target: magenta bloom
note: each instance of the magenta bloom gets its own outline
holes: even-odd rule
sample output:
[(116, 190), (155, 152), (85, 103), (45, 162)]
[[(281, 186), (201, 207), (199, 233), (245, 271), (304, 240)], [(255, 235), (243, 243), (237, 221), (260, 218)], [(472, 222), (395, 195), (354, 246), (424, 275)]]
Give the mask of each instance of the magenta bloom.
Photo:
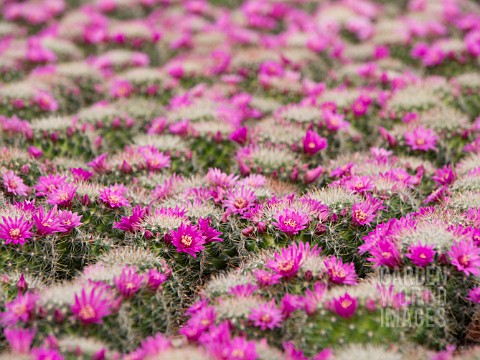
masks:
[(36, 147), (32, 146), (30, 146), (28, 150), (29, 150), (29, 154), (34, 158), (36, 159), (40, 158), (43, 154), (43, 151), (40, 149)]
[(159, 333), (155, 335), (148, 337), (144, 340), (143, 340), (141, 344), (141, 348), (143, 356), (153, 356), (158, 355), (167, 350), (171, 347), (170, 342), (163, 334)]
[(197, 253), (203, 250), (205, 242), (205, 238), (196, 226), (185, 224), (183, 222), (177, 230), (172, 230), (170, 234), (172, 238), (172, 243), (176, 248), (178, 252), (183, 252), (189, 254), (195, 258)]
[(7, 190), (7, 192), (17, 195), (25, 196), (27, 195), (30, 188), (24, 184), (23, 180), (19, 177), (15, 175), (13, 171), (8, 171), (3, 174), (3, 184), (4, 186)]
[(140, 229), (142, 220), (148, 210), (138, 205), (132, 209), (132, 215), (127, 217), (122, 217), (119, 222), (114, 223), (113, 228), (133, 233)]
[(104, 293), (104, 288), (99, 286), (95, 286), (88, 289), (83, 288), (80, 295), (75, 294), (75, 303), (71, 305), (71, 309), (76, 318), (84, 324), (90, 324), (94, 323), (98, 324), (102, 323), (103, 318), (111, 314), (111, 299), (108, 295)]
[(433, 130), (419, 127), (412, 132), (405, 132), (404, 136), (406, 144), (413, 150), (427, 151), (436, 149), (436, 144), (438, 137)]
[(77, 181), (88, 181), (93, 175), (94, 174), (90, 172), (80, 167), (81, 168), (70, 168), (70, 171), (73, 176), (74, 176), (76, 182)]
[(129, 207), (131, 205), (128, 201), (124, 196), (127, 190), (123, 185), (118, 185), (116, 184), (113, 186), (105, 188), (99, 192), (100, 194), (99, 198), (106, 204), (111, 208), (119, 208), (125, 206)]
[(30, 319), (36, 307), (36, 303), (38, 299), (38, 295), (27, 292), (23, 295), (20, 291), (16, 298), (10, 302), (6, 303), (6, 312), (0, 314), (0, 324), (7, 325), (12, 325), (16, 324), (20, 320), (25, 323)]
[(226, 360), (258, 360), (258, 355), (256, 351), (255, 343), (251, 341), (247, 341), (244, 337), (234, 337), (231, 341), (227, 342), (226, 346), (222, 354), (222, 358)]
[(401, 264), (401, 255), (398, 249), (391, 241), (387, 240), (380, 240), (369, 250), (372, 257), (367, 259), (368, 260), (374, 263), (374, 267), (385, 266), (390, 268), (394, 268)]
[(68, 183), (64, 182), (64, 183), (60, 185), (49, 194), (48, 193), (46, 202), (52, 205), (56, 205), (66, 207), (70, 206), (75, 195), (78, 187)]
[(280, 327), (283, 319), (283, 316), (280, 310), (276, 308), (274, 300), (262, 304), (257, 307), (252, 309), (248, 319), (253, 322), (253, 325), (260, 328), (263, 331), (267, 329), (273, 330), (276, 327)]
[(37, 235), (48, 235), (52, 234), (56, 232), (64, 232), (65, 229), (58, 218), (57, 211), (57, 206), (53, 207), (47, 214), (42, 206), (40, 206), (37, 213), (32, 216), (34, 222), (37, 229)]
[(289, 235), (293, 235), (297, 234), (308, 226), (309, 222), (308, 216), (302, 213), (293, 211), (286, 209), (275, 216), (276, 222), (273, 223), (277, 229)]
[(66, 178), (59, 175), (48, 175), (46, 176), (40, 176), (37, 183), (34, 187), (37, 196), (46, 196), (51, 193), (55, 190), (59, 188), (60, 186), (66, 182)]
[(71, 211), (65, 210), (60, 210), (58, 213), (58, 221), (59, 219), (61, 225), (64, 229), (64, 232), (68, 232), (67, 233), (71, 231), (76, 227), (80, 226), (82, 223), (80, 222), (81, 218), (76, 212), (72, 213)]
[(279, 283), (281, 276), (262, 269), (261, 269), (254, 271), (254, 275), (259, 285), (259, 286), (266, 287), (274, 285)]
[(53, 111), (51, 112), (58, 110), (58, 103), (55, 99), (50, 93), (41, 91), (43, 92), (41, 92), (37, 93), (34, 98), (34, 101), (37, 106), (41, 109), (45, 111)]
[(455, 182), (456, 178), (456, 176), (453, 170), (450, 165), (445, 165), (442, 169), (438, 169), (436, 170), (434, 176), (431, 178), (439, 185), (450, 185)]
[(291, 246), (290, 247), (282, 249), (275, 254), (274, 260), (269, 260), (265, 266), (270, 269), (282, 277), (287, 278), (294, 276), (298, 271), (301, 265), (302, 257), (302, 252), (297, 250), (299, 249), (295, 247)]
[(333, 256), (331, 256), (324, 261), (325, 266), (327, 270), (330, 282), (336, 284), (357, 285), (357, 275), (353, 263), (344, 264), (342, 260)]
[(229, 211), (234, 214), (238, 214), (242, 215), (254, 205), (257, 198), (256, 197), (253, 191), (246, 187), (242, 186), (243, 187), (238, 187), (231, 191), (227, 197), (223, 204), (225, 208)]
[(237, 182), (238, 178), (238, 177), (232, 174), (228, 175), (229, 174), (223, 173), (220, 169), (214, 168), (210, 168), (206, 176), (206, 179), (209, 184), (213, 186), (220, 187), (228, 188), (232, 186)]
[(247, 141), (248, 132), (248, 128), (247, 127), (243, 127), (234, 131), (229, 135), (229, 139), (241, 145), (244, 145)]
[(50, 348), (46, 348), (42, 347), (43, 348), (36, 348), (32, 350), (32, 355), (34, 356), (33, 360), (64, 360), (64, 357), (56, 350)]
[(349, 318), (353, 316), (357, 308), (358, 304), (357, 299), (352, 297), (347, 293), (343, 295), (333, 299), (333, 308), (336, 314), (344, 318)]
[(146, 163), (148, 170), (154, 172), (166, 167), (170, 167), (170, 157), (164, 154), (153, 147), (146, 146), (139, 148), (140, 155), (142, 155)]
[(115, 79), (111, 85), (110, 88), (110, 95), (115, 98), (122, 98), (127, 97), (132, 93), (133, 89), (132, 85), (128, 81), (121, 79)]
[(477, 287), (470, 290), (467, 298), (468, 300), (477, 304), (480, 304), (480, 287)]
[(359, 204), (355, 203), (352, 207), (352, 220), (355, 224), (363, 226), (364, 225), (370, 225), (375, 219), (377, 214), (376, 213), (378, 209), (377, 207), (368, 201), (366, 201)]
[(87, 163), (87, 166), (90, 166), (96, 173), (101, 174), (108, 171), (108, 167), (106, 161), (106, 159), (108, 155), (108, 153), (103, 153), (91, 161), (92, 162)]
[(452, 246), (450, 251), (447, 253), (450, 258), (451, 264), (455, 266), (458, 270), (464, 272), (468, 276), (471, 274), (476, 276), (480, 276), (480, 249), (474, 243), (472, 239), (462, 240), (456, 243)]
[(168, 276), (165, 274), (160, 272), (156, 269), (153, 268), (148, 271), (147, 276), (147, 286), (152, 290), (156, 290), (164, 283), (168, 280)]
[(229, 289), (228, 293), (235, 296), (237, 298), (242, 297), (247, 298), (251, 296), (257, 289), (258, 291), (258, 286), (251, 284), (245, 284), (241, 285), (238, 285), (234, 286)]
[(205, 238), (205, 241), (207, 244), (213, 242), (223, 242), (223, 239), (218, 236), (223, 234), (221, 232), (210, 226), (211, 221), (210, 218), (199, 218), (198, 221), (197, 225), (202, 234)]
[(314, 155), (320, 151), (326, 148), (328, 144), (327, 139), (321, 137), (318, 133), (308, 130), (305, 137), (303, 140), (303, 149), (304, 153), (310, 155)]
[(114, 277), (113, 281), (121, 295), (125, 298), (129, 298), (131, 297), (142, 288), (144, 281), (144, 276), (137, 273), (135, 267), (127, 266), (123, 268), (120, 278)]
[(436, 253), (433, 249), (434, 245), (429, 246), (423, 245), (420, 242), (416, 245), (412, 245), (409, 247), (409, 251), (405, 256), (411, 260), (416, 266), (421, 267), (425, 267), (432, 263), (434, 259)]
[(32, 224), (28, 222), (23, 220), (23, 216), (19, 217), (21, 218), (2, 217), (2, 223), (0, 223), (0, 237), (6, 241), (6, 245), (11, 243), (15, 245), (18, 244), (23, 245), (31, 238), (33, 234), (30, 230), (32, 228)]
[(11, 349), (14, 353), (25, 354), (29, 353), (36, 331), (33, 329), (9, 328), (4, 328), (4, 335), (8, 342)]

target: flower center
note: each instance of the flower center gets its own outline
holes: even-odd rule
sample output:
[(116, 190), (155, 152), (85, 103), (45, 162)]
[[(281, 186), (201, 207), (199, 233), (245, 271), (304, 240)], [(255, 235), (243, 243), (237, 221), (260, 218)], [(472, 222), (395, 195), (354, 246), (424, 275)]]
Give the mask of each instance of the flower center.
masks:
[(193, 240), (192, 236), (186, 235), (182, 235), (181, 238), (180, 242), (185, 246), (190, 247), (193, 241)]
[(12, 189), (16, 189), (18, 187), (17, 183), (13, 180), (12, 180), (8, 182), (8, 187)]
[(80, 318), (85, 320), (89, 320), (95, 318), (96, 314), (94, 308), (89, 304), (86, 305), (80, 309), (79, 314)]
[(268, 314), (264, 314), (263, 316), (262, 314), (261, 321), (264, 323), (270, 323), (272, 319), (272, 317)]
[(62, 192), (59, 197), (61, 199), (59, 200), (65, 201), (69, 199), (69, 194), (66, 192)]
[(288, 260), (281, 262), (279, 266), (279, 270), (283, 272), (287, 272), (291, 270), (293, 270), (292, 269), (294, 265), (294, 261), (292, 260)]
[(423, 145), (425, 144), (425, 140), (423, 138), (420, 138), (416, 139), (416, 144), (419, 145)]
[(286, 225), (290, 227), (295, 228), (297, 226), (297, 222), (294, 220), (292, 219), (288, 219), (284, 221), (284, 225)]
[(242, 209), (247, 205), (247, 201), (243, 198), (237, 198), (234, 203), (235, 207), (238, 209)]
[(119, 196), (115, 195), (110, 195), (108, 198), (109, 202), (112, 204), (117, 204), (121, 201), (120, 200)]
[(9, 235), (12, 239), (17, 240), (21, 237), (21, 233), (19, 228), (14, 228), (16, 229), (12, 229), (9, 231)]
[(13, 307), (13, 312), (16, 316), (20, 316), (24, 315), (27, 311), (27, 308), (25, 304), (18, 304)]
[(308, 145), (308, 147), (312, 149), (316, 147), (314, 146), (316, 146), (314, 142), (310, 142)]
[(367, 218), (367, 214), (361, 210), (357, 209), (356, 211), (355, 209), (355, 218), (360, 221), (365, 221)]
[(232, 352), (232, 357), (236, 358), (243, 359), (245, 355), (244, 351), (240, 349), (234, 349)]
[(387, 259), (391, 258), (392, 254), (389, 252), (382, 252), (382, 254), (381, 254), (383, 258)]
[(423, 253), (422, 252), (419, 256), (420, 258), (425, 259), (428, 257)]
[(131, 290), (135, 288), (135, 286), (132, 282), (128, 282), (126, 285), (126, 289), (129, 290)]
[(348, 308), (352, 303), (352, 301), (348, 299), (345, 299), (341, 301), (341, 306), (344, 308)]
[(469, 256), (465, 255), (463, 255), (458, 258), (459, 263), (464, 267), (468, 267), (470, 263), (470, 261)]

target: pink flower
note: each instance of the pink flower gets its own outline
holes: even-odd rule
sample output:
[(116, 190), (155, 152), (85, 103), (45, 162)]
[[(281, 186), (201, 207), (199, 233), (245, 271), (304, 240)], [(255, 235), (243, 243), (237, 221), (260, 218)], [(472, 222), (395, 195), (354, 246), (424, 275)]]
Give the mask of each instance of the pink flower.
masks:
[(309, 223), (308, 216), (302, 213), (293, 211), (286, 209), (274, 217), (276, 221), (272, 224), (279, 230), (289, 235), (293, 235), (297, 234), (302, 230), (306, 228)]
[(253, 206), (255, 205), (256, 197), (254, 192), (247, 187), (241, 186), (234, 189), (229, 193), (226, 199), (223, 203), (224, 207), (230, 212), (234, 214), (238, 214), (243, 215), (247, 211)]
[(480, 56), (480, 30), (476, 30), (472, 31), (466, 35), (464, 40), (467, 48), (470, 54), (476, 57)]
[(77, 214), (67, 210), (60, 210), (58, 213), (58, 219), (65, 232), (67, 233), (71, 231), (76, 227), (77, 227), (83, 224), (80, 221), (82, 217)]
[(320, 151), (326, 148), (328, 144), (326, 139), (322, 137), (317, 133), (313, 131), (307, 131), (305, 138), (303, 140), (303, 149), (304, 153), (310, 155), (314, 155)]
[(433, 249), (434, 245), (428, 246), (422, 245), (419, 241), (417, 245), (410, 245), (408, 254), (404, 255), (408, 258), (417, 266), (421, 267), (425, 267), (432, 263), (434, 259), (436, 253)]
[(460, 271), (464, 272), (467, 276), (471, 275), (480, 276), (480, 249), (474, 243), (472, 239), (462, 240), (456, 243), (452, 246), (450, 251), (447, 253), (450, 259), (452, 265), (453, 265)]
[(344, 318), (349, 318), (354, 315), (358, 305), (357, 299), (352, 297), (347, 293), (343, 295), (333, 299), (333, 308), (336, 314)]
[(390, 268), (395, 268), (401, 264), (401, 255), (397, 247), (391, 241), (387, 240), (379, 240), (369, 251), (372, 257), (366, 260), (373, 262), (375, 267), (386, 266)]
[(22, 215), (20, 218), (2, 217), (2, 223), (0, 223), (0, 238), (4, 239), (6, 244), (10, 244), (11, 243), (15, 245), (18, 244), (23, 245), (31, 238), (33, 234), (30, 230), (32, 228), (32, 224), (24, 220)]
[(172, 238), (172, 243), (176, 248), (178, 252), (183, 252), (189, 254), (195, 258), (197, 253), (204, 250), (205, 238), (196, 226), (186, 224), (182, 223), (178, 229), (170, 231), (170, 235)]
[(36, 331), (33, 329), (9, 328), (5, 328), (4, 331), (5, 338), (6, 338), (12, 351), (18, 354), (25, 354), (29, 353)]
[(55, 189), (49, 194), (47, 196), (47, 203), (52, 205), (56, 205), (66, 207), (70, 206), (75, 195), (78, 187), (68, 183), (64, 182)]
[(480, 304), (480, 287), (475, 287), (469, 291), (467, 299), (472, 302), (477, 303), (475, 304)]
[(133, 233), (140, 229), (142, 220), (146, 213), (147, 213), (147, 209), (142, 207), (138, 205), (138, 206), (134, 207), (132, 211), (132, 215), (127, 217), (125, 216), (122, 217), (119, 222), (114, 223), (113, 228)]
[(36, 159), (40, 158), (43, 154), (43, 151), (40, 149), (36, 147), (32, 146), (30, 146), (28, 150), (29, 150), (29, 154), (34, 158)]
[(171, 346), (170, 342), (163, 334), (159, 333), (155, 335), (148, 337), (144, 340), (143, 340), (141, 344), (141, 348), (142, 356), (151, 357), (149, 356), (155, 357), (153, 356), (159, 355), (163, 352), (169, 349)]
[(209, 184), (216, 187), (221, 187), (228, 188), (233, 186), (238, 180), (238, 176), (236, 176), (232, 174), (228, 175), (229, 174), (223, 173), (220, 169), (214, 168), (210, 168), (206, 176), (206, 179)]
[(280, 310), (276, 308), (274, 300), (267, 303), (264, 303), (255, 308), (252, 309), (248, 319), (253, 322), (254, 326), (258, 327), (264, 331), (267, 329), (273, 330), (276, 327), (280, 327), (282, 322), (283, 318), (282, 314)]
[(244, 145), (247, 141), (248, 132), (248, 128), (246, 127), (242, 127), (234, 131), (229, 135), (229, 139), (241, 145)]
[(46, 176), (40, 176), (38, 179), (38, 183), (33, 187), (36, 191), (36, 196), (46, 196), (51, 193), (55, 190), (59, 188), (60, 186), (66, 182), (66, 178), (59, 175), (48, 175)]
[(15, 175), (13, 171), (8, 171), (3, 174), (3, 184), (4, 186), (7, 190), (7, 192), (17, 195), (25, 196), (27, 195), (30, 188), (24, 184), (23, 180), (19, 177)]
[(148, 271), (147, 276), (147, 286), (152, 290), (156, 290), (164, 283), (168, 280), (168, 276), (165, 274), (160, 272), (156, 269), (153, 268)]
[(36, 360), (64, 360), (64, 358), (57, 350), (41, 347), (43, 348), (36, 348), (32, 350), (33, 359)]
[(377, 212), (383, 209), (383, 202), (377, 199), (370, 197), (368, 197), (364, 202), (360, 203), (355, 203), (352, 207), (352, 222), (358, 225), (364, 226), (365, 225), (369, 225), (373, 222), (377, 215)]
[(39, 296), (30, 292), (23, 294), (20, 291), (15, 299), (5, 304), (6, 312), (0, 314), (0, 324), (10, 325), (14, 325), (20, 320), (25, 323), (29, 320), (35, 311), (36, 305)]
[(442, 169), (438, 169), (436, 170), (434, 176), (431, 178), (439, 185), (449, 185), (455, 182), (456, 176), (453, 170), (450, 165), (445, 165)]
[(82, 288), (80, 295), (75, 294), (75, 301), (73, 305), (71, 305), (71, 309), (76, 318), (84, 324), (98, 324), (102, 323), (102, 319), (106, 316), (110, 315), (112, 311), (112, 300), (110, 296), (105, 293), (105, 288), (101, 285), (96, 285), (88, 289)]
[(114, 277), (113, 281), (115, 285), (120, 293), (124, 298), (129, 298), (131, 297), (142, 288), (144, 281), (144, 276), (137, 273), (135, 267), (125, 266), (122, 270), (122, 272), (119, 278)]
[(82, 168), (70, 168), (70, 171), (73, 176), (74, 176), (76, 182), (77, 181), (88, 181), (93, 175), (94, 174)]
[(407, 145), (413, 150), (427, 151), (436, 149), (436, 144), (438, 137), (433, 130), (420, 127), (418, 127), (412, 132), (405, 132), (404, 137)]
[(100, 155), (86, 165), (92, 167), (95, 172), (99, 174), (101, 174), (108, 171), (108, 167), (106, 161), (108, 154), (109, 153), (105, 153)]
[(110, 88), (110, 95), (115, 98), (122, 98), (127, 97), (131, 94), (133, 90), (133, 86), (127, 80), (119, 79), (115, 79), (111, 85)]
[(252, 341), (248, 341), (242, 337), (234, 337), (233, 339), (227, 342), (226, 346), (223, 347), (222, 355), (222, 359), (227, 360), (258, 360), (258, 355), (256, 351), (255, 343)]
[(41, 92), (37, 93), (34, 98), (34, 100), (35, 104), (45, 111), (53, 111), (51, 112), (58, 110), (58, 103), (55, 99), (50, 93), (41, 91), (43, 92)]
[(357, 285), (357, 275), (353, 263), (345, 264), (343, 262), (340, 258), (336, 258), (335, 256), (331, 256), (324, 261), (325, 267), (326, 267), (330, 282), (336, 284)]
[(170, 167), (170, 157), (162, 153), (152, 146), (139, 147), (139, 151), (143, 157), (146, 163), (148, 171), (157, 171), (161, 169), (166, 167)]
[(297, 247), (289, 246), (289, 247), (281, 249), (280, 252), (275, 253), (275, 257), (274, 260), (269, 260), (266, 265), (270, 270), (284, 278), (288, 278), (294, 276), (298, 271), (301, 265), (302, 257), (302, 253)]
[(271, 286), (279, 283), (280, 279), (281, 279), (281, 275), (275, 274), (270, 272), (263, 269), (259, 269), (254, 272), (254, 275), (257, 281), (260, 286), (265, 287)]
[(37, 213), (32, 216), (32, 219), (35, 223), (37, 230), (37, 235), (48, 235), (52, 234), (56, 232), (64, 232), (65, 229), (60, 222), (58, 218), (57, 211), (57, 206), (53, 207), (47, 214), (42, 206), (40, 206)]
[(100, 194), (99, 199), (109, 206), (111, 208), (119, 208), (125, 206), (129, 208), (130, 204), (124, 196), (127, 190), (124, 185), (118, 185), (116, 184), (113, 186), (105, 188), (99, 192)]

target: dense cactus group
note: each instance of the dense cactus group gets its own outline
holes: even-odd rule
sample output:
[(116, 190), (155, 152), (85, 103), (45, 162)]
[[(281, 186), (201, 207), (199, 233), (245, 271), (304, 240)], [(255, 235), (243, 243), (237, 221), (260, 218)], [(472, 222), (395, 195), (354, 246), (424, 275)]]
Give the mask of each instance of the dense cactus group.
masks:
[(475, 0), (314, 0), (4, 0), (0, 5), (0, 355), (0, 359), (122, 359), (305, 360), (348, 359), (478, 359), (480, 339), (480, 6)]

